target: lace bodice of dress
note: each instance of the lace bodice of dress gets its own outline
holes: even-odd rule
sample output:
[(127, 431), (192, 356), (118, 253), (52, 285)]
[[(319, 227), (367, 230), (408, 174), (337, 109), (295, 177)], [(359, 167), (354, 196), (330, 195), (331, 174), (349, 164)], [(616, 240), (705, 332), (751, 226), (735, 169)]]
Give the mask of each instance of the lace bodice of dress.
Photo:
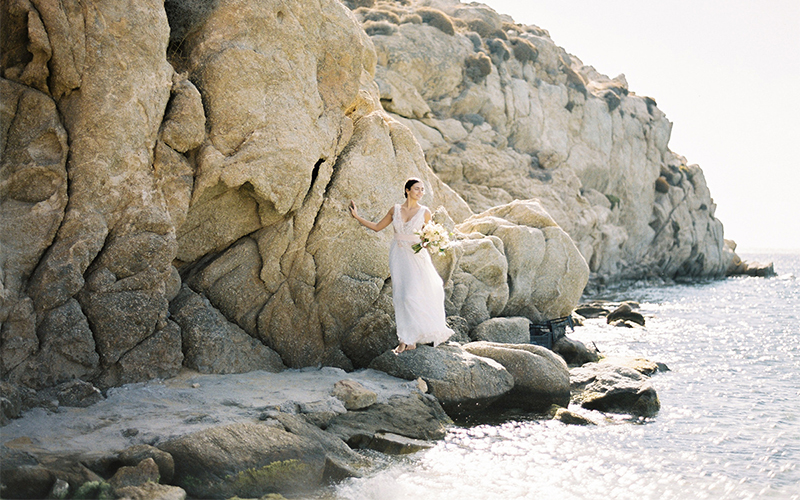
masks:
[(401, 209), (401, 205), (397, 204), (395, 207), (393, 217), (393, 227), (395, 233), (411, 235), (420, 230), (424, 224), (424, 213), (427, 207), (420, 205), (419, 209), (415, 214), (408, 222), (404, 222), (403, 219)]

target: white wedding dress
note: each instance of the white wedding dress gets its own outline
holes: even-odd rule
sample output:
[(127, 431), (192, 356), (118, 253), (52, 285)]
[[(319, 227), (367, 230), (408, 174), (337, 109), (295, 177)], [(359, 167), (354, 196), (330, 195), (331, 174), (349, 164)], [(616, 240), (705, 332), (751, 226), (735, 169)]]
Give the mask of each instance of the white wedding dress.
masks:
[(454, 332), (447, 327), (445, 319), (443, 282), (432, 264), (431, 258), (426, 248), (415, 254), (411, 247), (421, 239), (414, 233), (420, 230), (424, 224), (424, 214), (428, 207), (421, 206), (409, 221), (404, 223), (399, 204), (394, 207), (393, 219), (394, 239), (390, 247), (389, 261), (398, 338), (400, 342), (410, 345), (433, 342), (434, 346), (447, 340)]

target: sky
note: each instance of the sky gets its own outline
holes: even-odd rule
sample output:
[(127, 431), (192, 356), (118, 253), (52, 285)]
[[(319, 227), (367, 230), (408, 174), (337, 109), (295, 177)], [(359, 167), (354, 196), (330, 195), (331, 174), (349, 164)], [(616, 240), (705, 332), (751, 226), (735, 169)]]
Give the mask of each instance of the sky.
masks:
[(610, 3), (596, 0), (482, 0), (497, 12), (510, 15), (518, 23), (536, 25), (548, 31), (556, 44), (609, 77), (625, 74), (630, 90), (638, 95), (653, 97), (673, 125), (669, 149), (702, 168), (717, 208), (715, 216), (723, 222), (726, 238), (736, 240), (738, 253), (763, 249), (800, 249), (800, 95), (800, 0), (616, 0)]

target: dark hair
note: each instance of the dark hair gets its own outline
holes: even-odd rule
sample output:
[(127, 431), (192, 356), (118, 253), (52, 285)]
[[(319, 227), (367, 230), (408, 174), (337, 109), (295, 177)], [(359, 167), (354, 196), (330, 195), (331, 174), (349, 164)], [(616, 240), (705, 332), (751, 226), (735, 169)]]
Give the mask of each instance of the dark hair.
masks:
[(405, 183), (404, 190), (404, 195), (407, 199), (407, 192), (414, 184), (418, 183), (422, 183), (422, 180), (418, 178), (413, 177), (408, 179)]

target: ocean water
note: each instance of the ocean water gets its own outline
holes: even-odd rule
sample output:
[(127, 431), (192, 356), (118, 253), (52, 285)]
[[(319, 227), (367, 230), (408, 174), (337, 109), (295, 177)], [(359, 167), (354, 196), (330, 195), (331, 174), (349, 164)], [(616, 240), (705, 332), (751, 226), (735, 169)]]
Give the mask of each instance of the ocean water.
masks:
[(640, 356), (668, 364), (670, 371), (652, 376), (662, 406), (658, 416), (643, 420), (571, 408), (599, 422), (597, 426), (572, 426), (520, 414), (509, 414), (499, 421), (452, 427), (446, 438), (431, 449), (405, 457), (381, 457), (384, 465), (363, 478), (348, 480), (324, 494), (324, 498), (364, 500), (439, 499), (633, 499), (637, 500), (696, 499), (800, 499), (800, 257), (800, 253), (743, 254), (745, 261), (773, 261), (778, 276), (770, 278), (735, 277), (724, 280), (653, 286), (644, 282), (608, 291), (595, 298), (613, 301), (637, 300), (648, 323), (644, 329), (615, 328), (593, 319), (569, 336), (587, 342), (592, 340), (603, 353)]

